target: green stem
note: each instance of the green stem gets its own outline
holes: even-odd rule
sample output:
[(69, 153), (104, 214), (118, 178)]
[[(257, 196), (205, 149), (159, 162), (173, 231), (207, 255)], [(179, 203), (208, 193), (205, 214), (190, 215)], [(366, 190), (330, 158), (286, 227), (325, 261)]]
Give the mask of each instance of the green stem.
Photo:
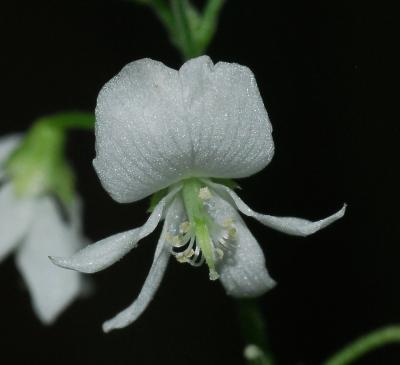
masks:
[(90, 130), (94, 128), (95, 123), (95, 119), (94, 115), (90, 113), (80, 112), (63, 112), (43, 117), (37, 120), (34, 124), (45, 124), (51, 127), (56, 127), (63, 130), (72, 129), (81, 129)]
[(204, 52), (213, 37), (216, 31), (218, 20), (219, 15), (224, 4), (226, 0), (208, 0), (203, 13), (201, 25), (197, 33), (197, 36), (199, 44), (199, 48)]
[(154, 0), (150, 2), (149, 1), (149, 5), (153, 10), (163, 24), (169, 31), (173, 33), (174, 31), (174, 18), (172, 13), (170, 9), (165, 0)]
[(226, 0), (207, 0), (205, 5), (203, 11), (199, 11), (189, 0), (130, 0), (136, 3), (150, 7), (168, 31), (170, 39), (173, 45), (176, 46), (185, 60), (199, 56), (205, 52), (215, 33), (217, 26), (219, 14)]
[(266, 333), (266, 327), (264, 319), (257, 302), (255, 299), (242, 299), (237, 301), (237, 307), (241, 332), (246, 344), (244, 355), (249, 364), (254, 365), (274, 365), (274, 359), (269, 346), (269, 342)]
[(361, 337), (348, 345), (323, 363), (323, 365), (344, 365), (352, 363), (367, 353), (386, 345), (394, 343), (400, 343), (400, 325), (394, 325), (379, 329)]
[(171, 4), (172, 12), (174, 18), (176, 30), (177, 37), (178, 37), (177, 41), (179, 45), (180, 50), (182, 54), (185, 59), (189, 59), (198, 56), (197, 48), (194, 40), (187, 16), (188, 5), (187, 0), (171, 0)]

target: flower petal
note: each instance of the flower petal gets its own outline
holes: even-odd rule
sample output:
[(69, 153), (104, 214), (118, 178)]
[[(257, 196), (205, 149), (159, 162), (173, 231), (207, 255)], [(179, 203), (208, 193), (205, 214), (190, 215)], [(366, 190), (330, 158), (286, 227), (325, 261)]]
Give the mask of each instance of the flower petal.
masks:
[(47, 258), (48, 252), (55, 252), (61, 255), (70, 255), (82, 246), (84, 238), (77, 234), (76, 230), (63, 220), (59, 213), (55, 202), (50, 197), (43, 197), (36, 203), (35, 217), (28, 235), (17, 251), (16, 256), (16, 263), (30, 291), (34, 310), (41, 321), (50, 325), (62, 311), (75, 299), (80, 295), (83, 285), (81, 274), (72, 271), (61, 270), (50, 263)]
[(210, 202), (209, 212), (215, 222), (222, 226), (226, 220), (233, 220), (233, 224), (236, 229), (236, 236), (233, 247), (229, 250), (225, 251), (223, 258), (217, 269), (220, 275), (220, 279), (228, 295), (236, 297), (255, 297), (261, 295), (275, 286), (275, 282), (270, 276), (266, 268), (264, 255), (258, 243), (247, 227), (242, 219), (235, 209), (226, 201), (216, 194), (214, 194)]
[(4, 136), (0, 138), (0, 168), (2, 165), (19, 144), (21, 140), (21, 135), (19, 134), (13, 134), (5, 136)]
[(17, 246), (26, 234), (33, 218), (35, 202), (34, 199), (28, 198), (17, 198), (14, 192), (14, 188), (10, 182), (0, 187), (0, 262), (9, 254), (11, 250)]
[(158, 242), (153, 262), (147, 277), (139, 295), (133, 303), (112, 319), (107, 321), (103, 325), (104, 332), (108, 332), (114, 329), (124, 328), (136, 320), (144, 311), (154, 296), (162, 280), (169, 260), (170, 254), (165, 238), (166, 233), (171, 229), (171, 225), (178, 225), (181, 221), (178, 217), (182, 216), (183, 206), (180, 198), (178, 195), (168, 209), (162, 233)]
[(143, 312), (153, 298), (162, 280), (169, 260), (170, 254), (166, 248), (164, 238), (160, 238), (158, 247), (162, 246), (163, 248), (157, 251), (153, 263), (140, 293), (136, 300), (129, 306), (112, 319), (104, 322), (103, 327), (104, 332), (108, 332), (114, 329), (124, 328), (136, 320)]
[(132, 202), (143, 198), (187, 176), (218, 177), (243, 177), (253, 174), (267, 165), (273, 155), (272, 129), (253, 75), (248, 68), (235, 64), (219, 63), (214, 66), (209, 57), (203, 56), (189, 61), (183, 65), (179, 72), (153, 60), (145, 59), (133, 62), (124, 67), (121, 72), (104, 86), (98, 97), (96, 111), (96, 157), (93, 163), (104, 187), (118, 202)]
[[(140, 199), (167, 186), (177, 178), (185, 164), (184, 156), (180, 156), (177, 151), (175, 129), (182, 129), (184, 125), (178, 72), (165, 66), (160, 62), (147, 59), (143, 59), (131, 63), (125, 66), (120, 73), (108, 82), (99, 93), (96, 109), (96, 157), (93, 162), (95, 168), (104, 187), (114, 199), (120, 202), (132, 202)], [(184, 136), (183, 141), (188, 140)]]
[(146, 222), (143, 226), (111, 236), (88, 246), (78, 252), (69, 258), (57, 257), (50, 257), (51, 261), (55, 264), (61, 267), (87, 273), (95, 273), (108, 267), (120, 259), (129, 252), (132, 248), (136, 247), (138, 241), (145, 237), (154, 231), (162, 217), (166, 206), (175, 195), (180, 188), (176, 188), (159, 202)]
[(190, 128), (193, 150), (193, 169), (197, 176), (209, 177), (236, 178), (249, 176), (263, 169), (273, 157), (274, 147), (272, 136), (272, 127), (258, 89), (254, 75), (248, 67), (233, 63), (220, 62), (214, 65), (208, 55), (190, 60), (183, 65), (179, 71), (182, 82), (183, 99), (186, 112), (186, 117), (190, 122)]
[(12, 134), (10, 135), (4, 136), (0, 138), (0, 181), (2, 181), (5, 176), (4, 165), (6, 161), (21, 141), (21, 135), (19, 134)]
[(205, 181), (211, 188), (230, 198), (238, 209), (244, 214), (257, 220), (261, 223), (271, 228), (290, 235), (299, 236), (308, 236), (324, 228), (344, 216), (346, 208), (346, 204), (337, 212), (327, 218), (316, 221), (311, 221), (304, 219), (293, 217), (279, 217), (261, 214), (253, 211), (247, 204), (243, 202), (239, 196), (231, 189), (223, 185), (213, 183), (209, 181)]

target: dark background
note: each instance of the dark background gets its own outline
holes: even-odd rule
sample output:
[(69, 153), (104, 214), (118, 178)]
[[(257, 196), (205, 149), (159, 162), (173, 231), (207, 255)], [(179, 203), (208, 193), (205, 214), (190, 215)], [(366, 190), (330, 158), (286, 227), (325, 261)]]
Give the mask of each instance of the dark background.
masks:
[[(345, 219), (306, 239), (294, 238), (270, 230), (251, 220), (246, 220), (265, 251), (269, 269), (279, 286), (259, 300), (268, 323), (272, 346), (280, 364), (317, 364), (350, 340), (377, 327), (400, 321), (400, 259), (398, 211), (398, 156), (399, 132), (397, 102), (398, 86), (394, 77), (398, 44), (397, 13), (382, 3), (346, 1), (228, 1), (221, 17), (219, 30), (208, 52), (212, 59), (236, 62), (249, 66), (255, 74), (274, 128), (276, 154), (271, 164), (262, 172), (241, 182), (241, 196), (256, 210), (278, 215), (293, 215), (313, 219), (325, 217), (339, 208), (344, 201), (350, 204)], [(136, 297), (147, 274), (158, 235), (158, 230), (119, 263), (94, 276), (96, 291), (92, 297), (75, 302), (52, 327), (43, 327), (35, 317), (11, 256), (0, 268), (1, 352), (13, 364), (81, 363), (92, 364), (242, 364), (242, 340), (239, 333), (234, 304), (217, 283), (209, 282), (206, 268), (196, 269), (171, 261), (164, 281), (155, 299), (137, 322), (125, 329), (105, 335), (101, 332), (101, 323), (123, 309)], [(93, 111), (99, 88), (129, 61), (150, 56), (178, 69), (181, 64), (180, 56), (168, 42), (164, 29), (148, 9), (122, 1), (69, 1), (3, 1), (0, 17), (1, 57), (1, 134), (25, 130), (39, 116), (64, 110), (78, 109)], [(94, 153), (94, 135), (86, 132), (73, 132), (69, 141), (68, 153), (78, 175), (78, 188), (85, 200), (86, 234), (94, 240), (143, 224), (148, 201), (127, 205), (116, 204), (100, 186), (91, 164)], [(400, 348), (393, 346), (377, 351), (356, 364), (400, 364)]]

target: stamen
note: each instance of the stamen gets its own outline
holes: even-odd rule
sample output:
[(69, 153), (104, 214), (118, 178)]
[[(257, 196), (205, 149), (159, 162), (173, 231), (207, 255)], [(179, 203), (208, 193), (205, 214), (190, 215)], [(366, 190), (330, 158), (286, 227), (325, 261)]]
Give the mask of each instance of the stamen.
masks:
[(194, 254), (191, 259), (190, 262), (191, 265), (196, 267), (201, 266), (204, 262), (204, 257), (199, 246), (196, 245), (195, 249)]
[(179, 230), (181, 234), (188, 233), (190, 231), (191, 227), (191, 226), (190, 222), (186, 221), (182, 223), (181, 222), (179, 229)]
[(173, 236), (172, 239), (171, 244), (175, 247), (181, 247), (183, 244), (181, 238), (177, 235)]
[[(209, 240), (209, 256), (211, 254), (215, 263), (224, 259), (225, 253), (233, 249), (237, 232), (234, 223), (234, 219), (226, 219), (221, 226), (215, 223), (210, 226), (211, 232), (207, 228), (208, 224), (202, 223), (199, 227), (205, 229), (204, 233), (208, 232), (207, 235), (199, 233), (192, 229), (192, 224), (188, 221), (182, 222), (179, 226), (179, 234), (167, 233), (166, 240), (171, 244), (171, 254), (173, 254), (178, 262), (183, 263), (188, 263), (193, 266), (197, 267), (202, 265), (207, 260), (197, 239), (205, 239)], [(219, 278), (219, 274), (216, 270), (215, 266), (209, 267), (209, 276), (211, 280), (215, 280)]]
[(220, 238), (218, 241), (219, 244), (223, 246), (223, 248), (228, 249), (230, 248), (230, 246), (228, 242), (223, 238)]
[(216, 259), (220, 261), (224, 258), (226, 252), (231, 251), (235, 249), (236, 239), (237, 232), (234, 226), (234, 219), (230, 218), (224, 221), (221, 226), (214, 222), (215, 226), (213, 227), (212, 236), (214, 244), (214, 248)]
[(199, 189), (198, 197), (202, 200), (205, 201), (211, 199), (212, 195), (208, 187), (203, 187)]
[(178, 238), (172, 238), (172, 248), (171, 252), (179, 262), (187, 262), (193, 266), (200, 266), (205, 262), (209, 269), (209, 275), (211, 280), (215, 280), (219, 278), (217, 267), (218, 262), (224, 259), (225, 255), (234, 248), (236, 233), (233, 219), (229, 217), (221, 224), (221, 221), (215, 221), (215, 215), (210, 214), (210, 210), (214, 209), (215, 202), (212, 194), (209, 188), (203, 184), (198, 179), (192, 178), (184, 181), (181, 194), (186, 212), (187, 221), (180, 222)]
[(176, 254), (176, 258), (178, 262), (183, 263), (191, 262), (190, 261), (190, 260), (194, 255), (195, 253), (193, 249), (192, 249), (185, 251), (186, 252)]
[(222, 249), (218, 248), (216, 248), (215, 251), (218, 260), (222, 260), (224, 256), (224, 251)]
[(209, 276), (210, 280), (214, 281), (218, 279), (219, 279), (219, 275), (216, 271), (215, 269), (210, 269), (209, 274)]
[(230, 219), (225, 219), (222, 225), (225, 228), (227, 228), (231, 227), (234, 222), (232, 218), (228, 218)]
[(235, 227), (230, 227), (228, 230), (228, 234), (230, 239), (235, 239), (237, 234), (237, 231)]

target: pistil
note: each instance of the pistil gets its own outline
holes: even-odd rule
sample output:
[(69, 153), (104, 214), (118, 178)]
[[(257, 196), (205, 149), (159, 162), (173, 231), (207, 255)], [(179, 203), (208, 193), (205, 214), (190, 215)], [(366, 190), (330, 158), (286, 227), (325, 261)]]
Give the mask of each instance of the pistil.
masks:
[(208, 197), (209, 193), (206, 192), (202, 183), (197, 179), (188, 179), (183, 182), (182, 195), (188, 219), (190, 224), (193, 229), (197, 243), (209, 268), (209, 275), (211, 280), (217, 280), (219, 276), (216, 270), (216, 258), (214, 252), (215, 251), (211, 237), (209, 232), (210, 218), (204, 207), (204, 199)]

